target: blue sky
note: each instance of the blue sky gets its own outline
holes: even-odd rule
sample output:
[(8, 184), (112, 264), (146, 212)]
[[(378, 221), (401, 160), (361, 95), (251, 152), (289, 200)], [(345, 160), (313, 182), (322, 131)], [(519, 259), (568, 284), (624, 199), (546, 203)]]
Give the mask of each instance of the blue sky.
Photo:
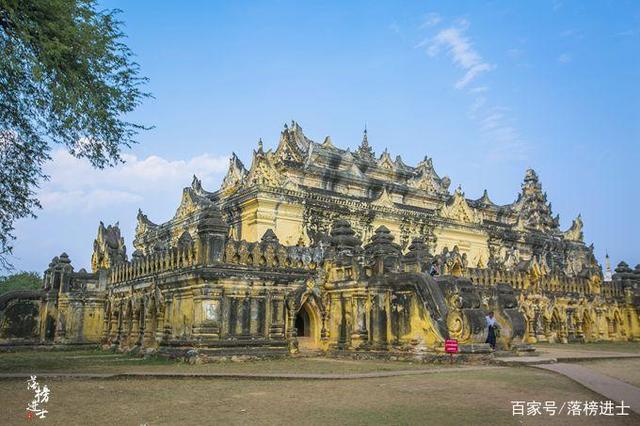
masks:
[(130, 118), (153, 126), (126, 155), (127, 164), (101, 172), (56, 150), (47, 168), (51, 178), (40, 190), (44, 207), (36, 220), (26, 219), (17, 223), (14, 264), (18, 269), (43, 271), (52, 257), (66, 250), (76, 268), (88, 267), (98, 222), (120, 222), (130, 252), (138, 206), (156, 223), (169, 219), (177, 209), (182, 187), (190, 183), (193, 172), (202, 177), (205, 189), (217, 189), (233, 150), (247, 164), (260, 136), (268, 147), (275, 147), (283, 123), (296, 119), (310, 138), (319, 141), (330, 134), (335, 145), (357, 147), (366, 122), (370, 142), (379, 155), (385, 147), (413, 166), (428, 154), (440, 175), (448, 175), (471, 198), (480, 197), (485, 187), (496, 204), (514, 202), (527, 167), (536, 169), (565, 230), (580, 212), (585, 222), (585, 241), (595, 243), (597, 255), (602, 261), (607, 250), (615, 263), (622, 259), (633, 264), (640, 262), (639, 184), (640, 172), (640, 3), (630, 1), (448, 2), (220, 2), (102, 1), (102, 7), (121, 9), (128, 39), (155, 98), (145, 102)]

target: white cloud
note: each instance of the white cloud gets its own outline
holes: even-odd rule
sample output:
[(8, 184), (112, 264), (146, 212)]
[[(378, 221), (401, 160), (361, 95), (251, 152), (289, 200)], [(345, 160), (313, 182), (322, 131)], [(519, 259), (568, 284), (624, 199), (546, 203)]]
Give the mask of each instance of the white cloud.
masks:
[(442, 20), (441, 16), (438, 13), (432, 12), (425, 15), (421, 28), (425, 28), (434, 26), (440, 23)]
[(572, 61), (572, 57), (570, 54), (566, 53), (563, 53), (559, 55), (557, 59), (558, 62), (564, 64), (569, 63)]
[(123, 155), (124, 164), (101, 170), (92, 168), (86, 160), (78, 159), (72, 156), (64, 150), (55, 150), (52, 156), (52, 160), (45, 168), (45, 172), (50, 176), (50, 180), (43, 184), (39, 196), (45, 210), (71, 212), (92, 212), (109, 206), (128, 204), (143, 204), (146, 198), (166, 195), (174, 198), (181, 187), (189, 185), (194, 174), (202, 180), (205, 188), (217, 189), (211, 185), (217, 184), (228, 165), (228, 157), (205, 154), (186, 160), (170, 160), (154, 155), (141, 159), (133, 155)]
[(474, 48), (472, 42), (465, 34), (466, 29), (468, 26), (468, 21), (464, 20), (457, 25), (441, 30), (431, 39), (426, 40), (418, 46), (421, 47), (427, 46), (427, 52), (429, 56), (433, 57), (438, 55), (442, 49), (445, 49), (455, 65), (464, 70), (465, 72), (464, 76), (455, 83), (455, 89), (463, 89), (477, 77), (482, 73), (492, 70), (495, 66), (486, 62)]
[(469, 89), (470, 94), (471, 93), (484, 93), (488, 91), (490, 89), (486, 86), (479, 86)]
[[(476, 122), (479, 128), (483, 143), (487, 144), (486, 152), (490, 159), (497, 160), (522, 159), (528, 148), (513, 123), (507, 108), (492, 105), (487, 95), (490, 89), (489, 85), (470, 85), (482, 74), (495, 69), (495, 65), (484, 59), (475, 48), (473, 42), (466, 32), (470, 25), (467, 19), (456, 19), (454, 24), (437, 32), (434, 36), (427, 38), (417, 45), (418, 48), (426, 48), (427, 54), (431, 57), (437, 56), (443, 51), (450, 57), (453, 64), (464, 71), (464, 75), (456, 81), (454, 87), (459, 90), (465, 89), (468, 94), (472, 96), (473, 101), (469, 110), (469, 117)], [(511, 49), (506, 53), (513, 58), (521, 56), (523, 52), (519, 49)]]

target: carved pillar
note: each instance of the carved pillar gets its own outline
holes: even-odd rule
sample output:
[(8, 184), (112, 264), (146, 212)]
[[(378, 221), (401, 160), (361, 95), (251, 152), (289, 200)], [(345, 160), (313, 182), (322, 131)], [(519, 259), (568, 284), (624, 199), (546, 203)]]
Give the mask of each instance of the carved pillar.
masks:
[(121, 331), (122, 323), (121, 319), (122, 311), (122, 307), (120, 304), (115, 311), (112, 307), (112, 312), (110, 320), (111, 323), (110, 328), (110, 332), (106, 341), (110, 344), (118, 344), (120, 340)]
[[(103, 330), (101, 340), (102, 344), (108, 344), (110, 339), (112, 323), (111, 317), (113, 316), (113, 309), (109, 304), (109, 310), (105, 311), (105, 315), (103, 321)], [(47, 318), (41, 314), (40, 318)]]
[(155, 302), (145, 310), (145, 320), (143, 340), (143, 347), (156, 347), (156, 334), (158, 325), (157, 316), (157, 306)]
[(123, 340), (124, 335), (125, 321), (125, 308), (122, 301), (120, 301), (119, 307), (117, 315), (117, 322), (115, 338), (114, 344), (121, 345)]
[(368, 334), (366, 320), (366, 301), (364, 295), (354, 295), (352, 299), (352, 333), (351, 338), (353, 347), (357, 348), (365, 346), (368, 342)]
[(139, 335), (140, 329), (139, 325), (140, 317), (140, 312), (139, 308), (133, 307), (133, 315), (131, 325), (131, 329), (129, 335), (128, 344), (131, 346), (139, 344)]
[(59, 300), (57, 309), (58, 313), (56, 321), (55, 342), (64, 342), (66, 337), (66, 318), (69, 307), (68, 300)]
[(272, 321), (272, 306), (273, 306), (271, 294), (266, 292), (264, 302), (263, 315), (264, 319), (263, 332), (264, 337), (268, 339), (270, 337), (270, 333)]
[(372, 346), (377, 349), (387, 349), (387, 313), (385, 297), (383, 293), (372, 294), (371, 303), (371, 317), (370, 326)]
[(278, 294), (273, 296), (272, 301), (272, 318), (269, 337), (273, 339), (280, 339), (284, 338), (284, 321), (283, 317), (284, 311), (284, 296)]
[(574, 309), (567, 309), (566, 312), (567, 317), (566, 322), (566, 336), (567, 340), (572, 342), (577, 340), (577, 331), (575, 325), (575, 320)]
[(287, 338), (288, 348), (290, 353), (298, 353), (298, 349), (297, 330), (295, 326), (295, 322), (296, 312), (292, 302), (287, 308)]
[(244, 321), (245, 315), (244, 317), (245, 307), (244, 300), (245, 300), (243, 296), (237, 296), (236, 299), (236, 314), (235, 335), (239, 338), (243, 336), (244, 332)]
[(145, 339), (145, 335), (147, 328), (147, 324), (146, 305), (140, 305), (139, 314), (139, 322), (138, 320), (139, 327), (138, 338), (136, 344), (144, 347)]
[(543, 313), (537, 305), (535, 308), (535, 315), (534, 319), (535, 331), (536, 337), (538, 342), (546, 342), (547, 340), (545, 322)]
[(609, 339), (612, 339), (614, 336), (615, 338), (614, 320), (612, 319), (607, 318), (607, 325), (608, 335)]
[(149, 314), (154, 316), (156, 321), (155, 328), (152, 332), (150, 336), (150, 342), (153, 347), (157, 347), (161, 344), (163, 335), (164, 319), (164, 312), (165, 308), (164, 305), (158, 305), (154, 311)]
[(167, 343), (171, 340), (173, 332), (172, 328), (173, 306), (173, 295), (169, 294), (166, 299), (165, 306), (163, 324), (163, 332), (162, 339), (163, 343)]
[(264, 333), (264, 322), (263, 317), (264, 314), (263, 309), (264, 307), (263, 298), (255, 294), (250, 297), (250, 305), (249, 309), (250, 313), (249, 324), (249, 335), (253, 338), (261, 338)]
[(247, 292), (242, 300), (242, 304), (243, 310), (241, 320), (242, 333), (241, 333), (244, 338), (248, 338), (251, 334), (251, 302), (249, 293)]
[(322, 310), (321, 317), (321, 322), (322, 320), (320, 337), (322, 341), (328, 341), (330, 335), (329, 331), (327, 327), (328, 315), (328, 308), (327, 306), (323, 312)]

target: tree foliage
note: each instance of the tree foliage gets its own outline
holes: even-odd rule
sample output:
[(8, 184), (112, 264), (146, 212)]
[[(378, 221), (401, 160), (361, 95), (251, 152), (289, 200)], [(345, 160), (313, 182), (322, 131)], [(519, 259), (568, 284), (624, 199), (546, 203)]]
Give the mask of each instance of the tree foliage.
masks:
[(132, 52), (123, 42), (122, 24), (117, 18), (117, 10), (99, 11), (94, 0), (0, 0), (0, 263), (6, 267), (13, 238), (14, 223), (17, 219), (33, 216), (40, 205), (37, 199), (38, 184), (45, 178), (43, 167), (54, 144), (61, 144), (74, 156), (87, 159), (93, 166), (100, 168), (114, 165), (121, 161), (120, 151), (135, 142), (137, 134), (146, 127), (126, 120), (125, 115), (135, 109), (148, 94), (141, 88), (147, 80), (139, 75), (139, 66), (134, 62)]
[(34, 272), (21, 272), (6, 276), (0, 277), (0, 295), (15, 290), (39, 290), (42, 286), (42, 280), (38, 273)]

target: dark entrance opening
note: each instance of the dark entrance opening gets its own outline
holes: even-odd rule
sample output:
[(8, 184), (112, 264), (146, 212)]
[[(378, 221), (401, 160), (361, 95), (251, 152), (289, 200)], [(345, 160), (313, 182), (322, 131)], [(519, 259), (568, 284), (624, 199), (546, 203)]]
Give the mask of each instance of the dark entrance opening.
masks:
[(311, 333), (310, 332), (310, 319), (308, 314), (304, 308), (301, 308), (297, 314), (295, 321), (295, 325), (298, 337), (310, 337)]

